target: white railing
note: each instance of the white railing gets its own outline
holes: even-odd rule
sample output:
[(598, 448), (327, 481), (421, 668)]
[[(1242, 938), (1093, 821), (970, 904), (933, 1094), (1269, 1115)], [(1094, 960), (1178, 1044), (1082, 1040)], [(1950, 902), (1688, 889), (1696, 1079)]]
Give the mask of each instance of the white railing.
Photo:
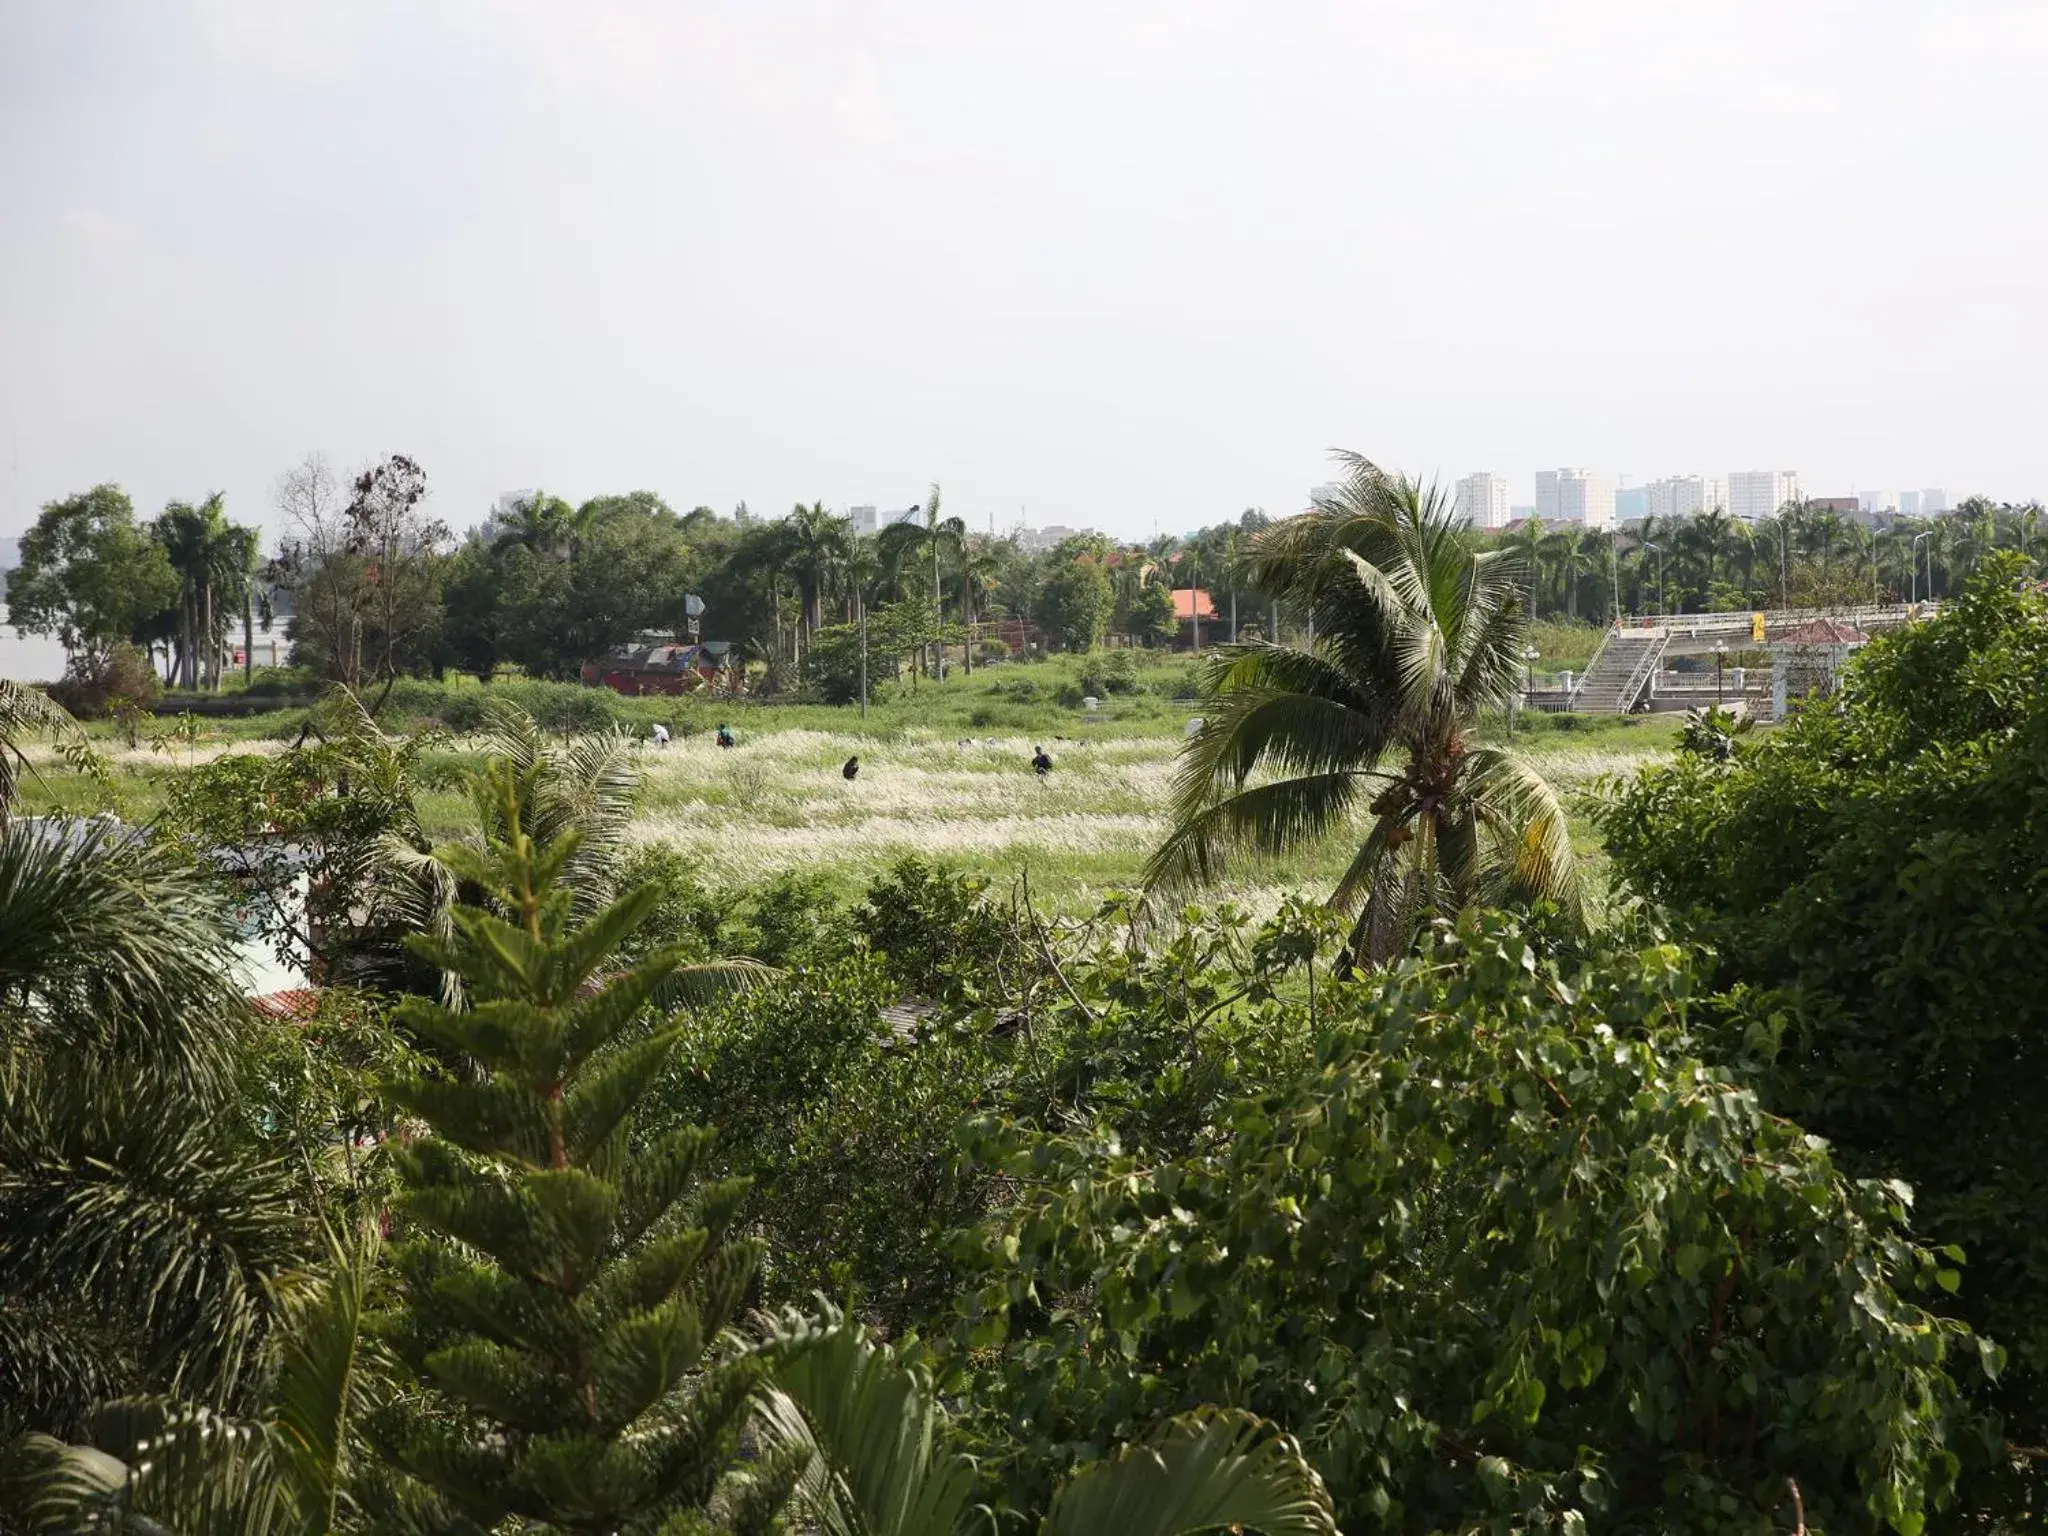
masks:
[(1618, 624), (1623, 633), (1655, 628), (1691, 636), (1730, 633), (1751, 634), (1755, 613), (1762, 612), (1767, 630), (1795, 626), (1821, 619), (1831, 619), (1864, 628), (1901, 624), (1915, 617), (1932, 617), (1940, 606), (1931, 600), (1913, 604), (1878, 604), (1798, 609), (1744, 610), (1729, 612), (1656, 614), (1625, 618)]
[(1648, 687), (1666, 647), (1667, 632), (1661, 629), (1650, 631), (1653, 639), (1661, 643), (1647, 645), (1625, 682), (1617, 698), (1616, 705), (1618, 712), (1627, 713)]

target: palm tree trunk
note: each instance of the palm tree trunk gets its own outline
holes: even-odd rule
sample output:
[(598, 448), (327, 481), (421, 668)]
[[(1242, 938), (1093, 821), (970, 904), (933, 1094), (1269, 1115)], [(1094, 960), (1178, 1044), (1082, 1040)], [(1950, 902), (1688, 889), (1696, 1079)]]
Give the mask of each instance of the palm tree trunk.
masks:
[(220, 684), (219, 651), (214, 620), (212, 583), (210, 577), (201, 584), (202, 627), (203, 639), (202, 687), (217, 690)]
[(198, 633), (197, 594), (188, 585), (181, 597), (181, 625), (184, 631), (179, 668), (179, 686), (187, 690), (196, 690), (198, 674)]

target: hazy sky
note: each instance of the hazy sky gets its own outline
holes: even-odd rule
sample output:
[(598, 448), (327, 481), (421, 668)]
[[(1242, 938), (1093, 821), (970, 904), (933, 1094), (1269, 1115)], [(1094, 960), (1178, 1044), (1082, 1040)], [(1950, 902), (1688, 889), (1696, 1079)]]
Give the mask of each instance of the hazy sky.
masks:
[(147, 511), (221, 487), (236, 517), (268, 519), (276, 473), (316, 447), (342, 465), (400, 450), (425, 463), (440, 516), (464, 526), (502, 490), (541, 484), (572, 498), (649, 486), (676, 504), (782, 512), (795, 499), (905, 506), (933, 479), (975, 525), (1062, 522), (1138, 534), (1299, 505), (1336, 444), (1425, 475), (1497, 469), (1525, 501), (1537, 466), (1580, 463), (1630, 476), (1796, 467), (1813, 494), (1931, 485), (2008, 497), (2048, 495), (2048, 9), (2040, 0), (1500, 0), (969, 4), (967, 0), (394, 0), (0, 0), (0, 535), (19, 532), (43, 500), (112, 478)]

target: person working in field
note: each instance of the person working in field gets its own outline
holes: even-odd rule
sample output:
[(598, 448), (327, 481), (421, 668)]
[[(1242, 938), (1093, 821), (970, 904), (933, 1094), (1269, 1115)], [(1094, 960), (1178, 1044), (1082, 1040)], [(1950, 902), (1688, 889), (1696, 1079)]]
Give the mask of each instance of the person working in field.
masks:
[(719, 748), (732, 748), (735, 744), (735, 739), (729, 727), (726, 723), (721, 722), (717, 729), (716, 741)]
[(1041, 745), (1035, 745), (1032, 765), (1037, 776), (1042, 779), (1046, 778), (1052, 770), (1053, 761)]
[(859, 773), (860, 762), (857, 754), (849, 757), (843, 766), (842, 771), (843, 778), (849, 782), (854, 781)]
[(652, 727), (652, 742), (658, 748), (664, 748), (670, 743), (670, 733), (666, 725), (656, 722)]

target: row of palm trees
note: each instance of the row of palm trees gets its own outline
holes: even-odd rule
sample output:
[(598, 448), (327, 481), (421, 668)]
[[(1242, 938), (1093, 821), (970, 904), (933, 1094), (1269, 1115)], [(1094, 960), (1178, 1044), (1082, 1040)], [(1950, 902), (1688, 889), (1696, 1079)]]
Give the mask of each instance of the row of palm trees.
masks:
[(196, 503), (170, 502), (152, 528), (181, 584), (175, 608), (160, 621), (149, 638), (170, 648), (170, 672), (180, 688), (220, 688), (228, 652), (226, 636), (233, 616), (242, 619), (245, 670), (253, 667), (254, 612), (258, 598), (260, 531), (228, 521), (221, 492)]
[(1618, 614), (1921, 600), (1946, 596), (1994, 550), (2013, 549), (2036, 561), (2048, 556), (2048, 528), (2039, 505), (1999, 505), (1977, 497), (1935, 518), (1900, 518), (1873, 529), (1832, 508), (1805, 501), (1788, 502), (1776, 516), (1748, 524), (1717, 507), (1681, 517), (1653, 517), (1611, 532), (1528, 520), (1497, 535), (1474, 535), (1480, 544), (1499, 543), (1515, 551), (1524, 568), (1525, 598), (1536, 615), (1605, 621)]
[[(820, 504), (796, 506), (781, 523), (771, 548), (778, 575), (787, 577), (797, 593), (799, 616), (794, 642), (799, 660), (830, 615), (855, 624), (874, 603), (928, 597), (937, 616), (971, 628), (986, 611), (998, 568), (984, 544), (970, 536), (962, 518), (942, 515), (941, 487), (933, 483), (922, 507), (871, 535), (858, 534), (847, 519)], [(973, 671), (973, 645), (966, 646), (965, 665)]]

